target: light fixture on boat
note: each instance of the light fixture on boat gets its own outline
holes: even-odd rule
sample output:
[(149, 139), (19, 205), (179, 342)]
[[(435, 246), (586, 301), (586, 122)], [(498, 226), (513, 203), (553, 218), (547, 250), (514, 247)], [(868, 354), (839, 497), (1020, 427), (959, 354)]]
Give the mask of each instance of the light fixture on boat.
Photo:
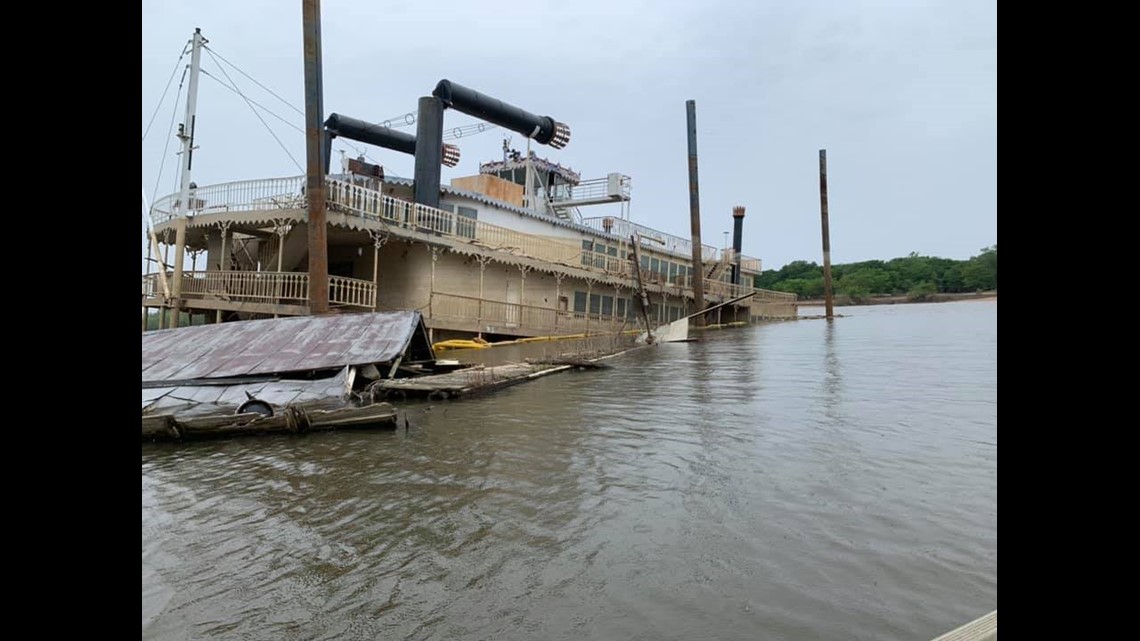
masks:
[(445, 143), (442, 146), (442, 165), (449, 167), (455, 167), (458, 163), (460, 159), (460, 150), (457, 146)]
[(569, 143), (571, 134), (569, 126), (563, 123), (554, 120), (554, 134), (548, 145), (556, 149), (562, 149)]

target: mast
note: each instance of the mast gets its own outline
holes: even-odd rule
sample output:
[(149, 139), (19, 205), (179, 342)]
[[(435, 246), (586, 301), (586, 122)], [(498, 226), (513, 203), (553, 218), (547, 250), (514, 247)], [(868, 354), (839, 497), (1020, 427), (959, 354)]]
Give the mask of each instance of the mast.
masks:
[(186, 116), (183, 123), (179, 127), (178, 137), (182, 143), (181, 154), (182, 158), (179, 206), (183, 214), (193, 208), (189, 206), (189, 194), (191, 178), (192, 160), (198, 86), (200, 71), (201, 50), (206, 41), (201, 34), (200, 28), (196, 28), (192, 40), (192, 47), (188, 88)]
[(201, 50), (206, 41), (201, 34), (200, 28), (196, 28), (192, 38), (192, 48), (185, 120), (179, 127), (177, 136), (182, 143), (181, 158), (182, 156), (180, 191), (179, 198), (175, 206), (176, 236), (175, 260), (171, 290), (174, 312), (171, 316), (170, 327), (175, 329), (179, 325), (182, 302), (181, 298), (187, 221), (186, 217), (193, 208), (190, 203), (191, 191), (191, 177), (194, 131), (195, 127), (197, 94), (200, 71)]

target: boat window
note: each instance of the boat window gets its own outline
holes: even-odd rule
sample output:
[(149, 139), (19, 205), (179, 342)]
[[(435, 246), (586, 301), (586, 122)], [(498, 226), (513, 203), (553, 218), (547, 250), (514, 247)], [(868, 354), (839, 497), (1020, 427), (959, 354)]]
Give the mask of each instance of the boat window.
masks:
[(585, 292), (576, 291), (574, 294), (574, 312), (586, 312), (586, 304), (587, 298)]

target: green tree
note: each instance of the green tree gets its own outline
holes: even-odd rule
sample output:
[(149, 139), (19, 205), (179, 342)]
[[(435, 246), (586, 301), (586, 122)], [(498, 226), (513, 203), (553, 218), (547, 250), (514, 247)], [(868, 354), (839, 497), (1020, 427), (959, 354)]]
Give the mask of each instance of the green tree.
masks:
[[(832, 265), (832, 275), (836, 293), (858, 298), (887, 295), (910, 295), (927, 297), (937, 292), (965, 292), (979, 290), (995, 290), (997, 286), (997, 244), (982, 249), (978, 255), (964, 261), (921, 255), (917, 252), (885, 261), (874, 260)], [(794, 261), (779, 269), (765, 272), (754, 279), (755, 287), (792, 292), (803, 298), (822, 296), (822, 267), (814, 262)]]

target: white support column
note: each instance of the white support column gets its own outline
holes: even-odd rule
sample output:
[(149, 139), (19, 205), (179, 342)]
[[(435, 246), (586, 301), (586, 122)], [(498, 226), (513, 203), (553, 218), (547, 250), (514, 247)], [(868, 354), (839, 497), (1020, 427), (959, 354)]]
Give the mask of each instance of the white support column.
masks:
[(388, 240), (388, 233), (380, 233), (373, 230), (368, 231), (373, 241), (374, 249), (373, 282), (374, 286), (373, 299), (373, 307), (374, 311), (379, 311), (379, 288), (378, 275), (379, 253), (380, 249)]
[(475, 256), (479, 264), (480, 273), (479, 286), (477, 330), (477, 335), (481, 338), (483, 323), (483, 317), (482, 313), (483, 309), (484, 289), (484, 274), (486, 266), (492, 260), (488, 257), (482, 256)]
[(441, 252), (446, 250), (446, 248), (430, 246), (431, 264), (430, 289), (429, 293), (428, 310), (428, 317), (432, 319), (432, 302), (434, 298), (435, 288), (436, 266), (437, 261)]

